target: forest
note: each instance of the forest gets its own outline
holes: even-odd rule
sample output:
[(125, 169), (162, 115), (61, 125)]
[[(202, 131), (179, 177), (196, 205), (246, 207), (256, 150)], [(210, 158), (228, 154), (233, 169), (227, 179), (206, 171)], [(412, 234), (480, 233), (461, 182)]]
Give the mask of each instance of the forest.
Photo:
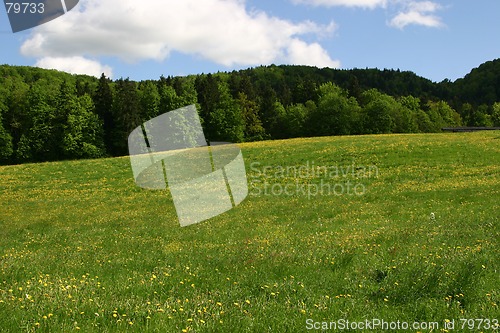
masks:
[(386, 69), (356, 69), (344, 70), (303, 66), (277, 65), (264, 66), (237, 71), (174, 77), (161, 76), (158, 80), (134, 81), (127, 78), (112, 80), (102, 75), (100, 79), (39, 68), (4, 65), (0, 66), (0, 164), (12, 164), (128, 155), (127, 138), (132, 130), (144, 122), (169, 111), (195, 103), (201, 118), (207, 140), (238, 142), (320, 136), (398, 133), (423, 133), (440, 132), (442, 127), (473, 126), (500, 126), (500, 59), (483, 63), (464, 77), (453, 82), (447, 80), (437, 83), (421, 77), (412, 72)]

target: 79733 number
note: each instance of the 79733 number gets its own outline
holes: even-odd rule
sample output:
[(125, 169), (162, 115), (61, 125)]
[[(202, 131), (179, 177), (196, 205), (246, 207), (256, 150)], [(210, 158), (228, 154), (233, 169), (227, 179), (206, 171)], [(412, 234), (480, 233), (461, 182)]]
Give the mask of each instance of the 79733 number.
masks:
[(45, 4), (42, 2), (38, 3), (30, 2), (25, 2), (21, 3), (15, 2), (7, 2), (6, 5), (7, 12), (8, 14), (12, 13), (17, 14), (43, 14), (45, 10)]

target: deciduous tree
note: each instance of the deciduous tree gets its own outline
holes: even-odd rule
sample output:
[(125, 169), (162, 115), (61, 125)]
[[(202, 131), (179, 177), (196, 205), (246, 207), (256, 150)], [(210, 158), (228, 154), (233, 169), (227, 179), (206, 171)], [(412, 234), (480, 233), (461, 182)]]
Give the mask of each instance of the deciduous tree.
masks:
[(63, 139), (63, 149), (67, 158), (95, 158), (102, 157), (105, 153), (102, 129), (102, 122), (97, 115), (93, 112), (94, 108), (93, 102), (89, 95), (86, 94), (80, 97), (73, 96), (68, 102), (71, 110), (67, 116), (67, 120), (64, 126)]
[(361, 110), (356, 99), (352, 97), (348, 97), (347, 91), (332, 83), (325, 83), (319, 87), (319, 101), (316, 109), (309, 115), (308, 122), (308, 128), (310, 135), (346, 135), (351, 134), (354, 129), (354, 124), (358, 121)]

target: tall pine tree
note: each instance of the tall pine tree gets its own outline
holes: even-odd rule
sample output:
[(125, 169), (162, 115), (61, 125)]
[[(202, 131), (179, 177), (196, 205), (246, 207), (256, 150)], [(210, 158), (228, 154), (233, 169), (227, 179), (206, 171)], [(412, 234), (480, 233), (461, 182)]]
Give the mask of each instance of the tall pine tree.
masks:
[(98, 83), (98, 87), (93, 95), (93, 100), (96, 114), (98, 115), (101, 120), (103, 125), (103, 130), (104, 142), (107, 154), (111, 154), (113, 148), (112, 139), (112, 132), (114, 125), (112, 110), (113, 102), (113, 95), (112, 90), (110, 86), (110, 81), (103, 72), (100, 78)]
[(134, 129), (142, 123), (137, 85), (134, 81), (130, 81), (128, 77), (127, 79), (120, 79), (116, 81), (116, 87), (113, 100), (112, 113), (114, 126), (111, 132), (111, 154), (117, 156), (126, 155), (128, 152), (128, 136), (131, 132)]

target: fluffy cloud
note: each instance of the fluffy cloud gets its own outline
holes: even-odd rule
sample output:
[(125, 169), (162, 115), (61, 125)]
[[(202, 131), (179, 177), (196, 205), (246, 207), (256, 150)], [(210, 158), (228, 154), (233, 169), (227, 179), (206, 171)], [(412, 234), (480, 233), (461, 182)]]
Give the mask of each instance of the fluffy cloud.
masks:
[(444, 26), (440, 17), (433, 14), (443, 7), (437, 3), (430, 1), (402, 0), (290, 0), (296, 4), (304, 4), (314, 6), (333, 7), (337, 6), (348, 7), (356, 7), (373, 9), (378, 7), (395, 9), (398, 13), (389, 22), (390, 26), (402, 29), (409, 25), (419, 25), (436, 28)]
[(336, 68), (340, 67), (340, 62), (331, 60), (327, 52), (317, 43), (309, 44), (297, 39), (294, 39), (288, 48), (288, 52), (289, 58), (291, 63), (307, 65), (316, 66), (321, 68), (324, 67), (329, 67)]
[(355, 7), (370, 8), (372, 9), (378, 7), (385, 7), (387, 4), (387, 0), (292, 0), (292, 2), (297, 4), (301, 3), (316, 6), (321, 6), (332, 7), (336, 6)]
[[(295, 23), (268, 15), (262, 11), (248, 10), (243, 0), (147, 0), (139, 2), (135, 0), (81, 0), (79, 6), (61, 18), (36, 28), (28, 40), (21, 46), (21, 53), (26, 56), (41, 58), (55, 67), (58, 63), (49, 59), (85, 57), (113, 56), (129, 62), (151, 59), (161, 61), (167, 58), (172, 51), (189, 54), (227, 66), (269, 64), (274, 62), (295, 63), (300, 60), (312, 65), (337, 64), (318, 43), (305, 43), (300, 37), (309, 34), (319, 35), (325, 31), (335, 30), (335, 25), (321, 26), (309, 21)], [(81, 58), (79, 64), (90, 63)]]
[(87, 59), (83, 57), (75, 56), (73, 57), (45, 57), (37, 61), (35, 65), (37, 67), (48, 69), (55, 69), (66, 72), (74, 74), (85, 74), (98, 77), (103, 73), (108, 77), (113, 77), (112, 69), (108, 66), (102, 66), (99, 62), (92, 60)]
[(406, 9), (402, 12), (401, 12), (390, 21), (390, 25), (397, 28), (402, 29), (409, 25), (421, 25), (436, 28), (444, 26), (442, 22), (440, 17), (433, 14), (442, 7), (438, 4), (430, 1), (416, 2), (411, 1), (406, 5)]

